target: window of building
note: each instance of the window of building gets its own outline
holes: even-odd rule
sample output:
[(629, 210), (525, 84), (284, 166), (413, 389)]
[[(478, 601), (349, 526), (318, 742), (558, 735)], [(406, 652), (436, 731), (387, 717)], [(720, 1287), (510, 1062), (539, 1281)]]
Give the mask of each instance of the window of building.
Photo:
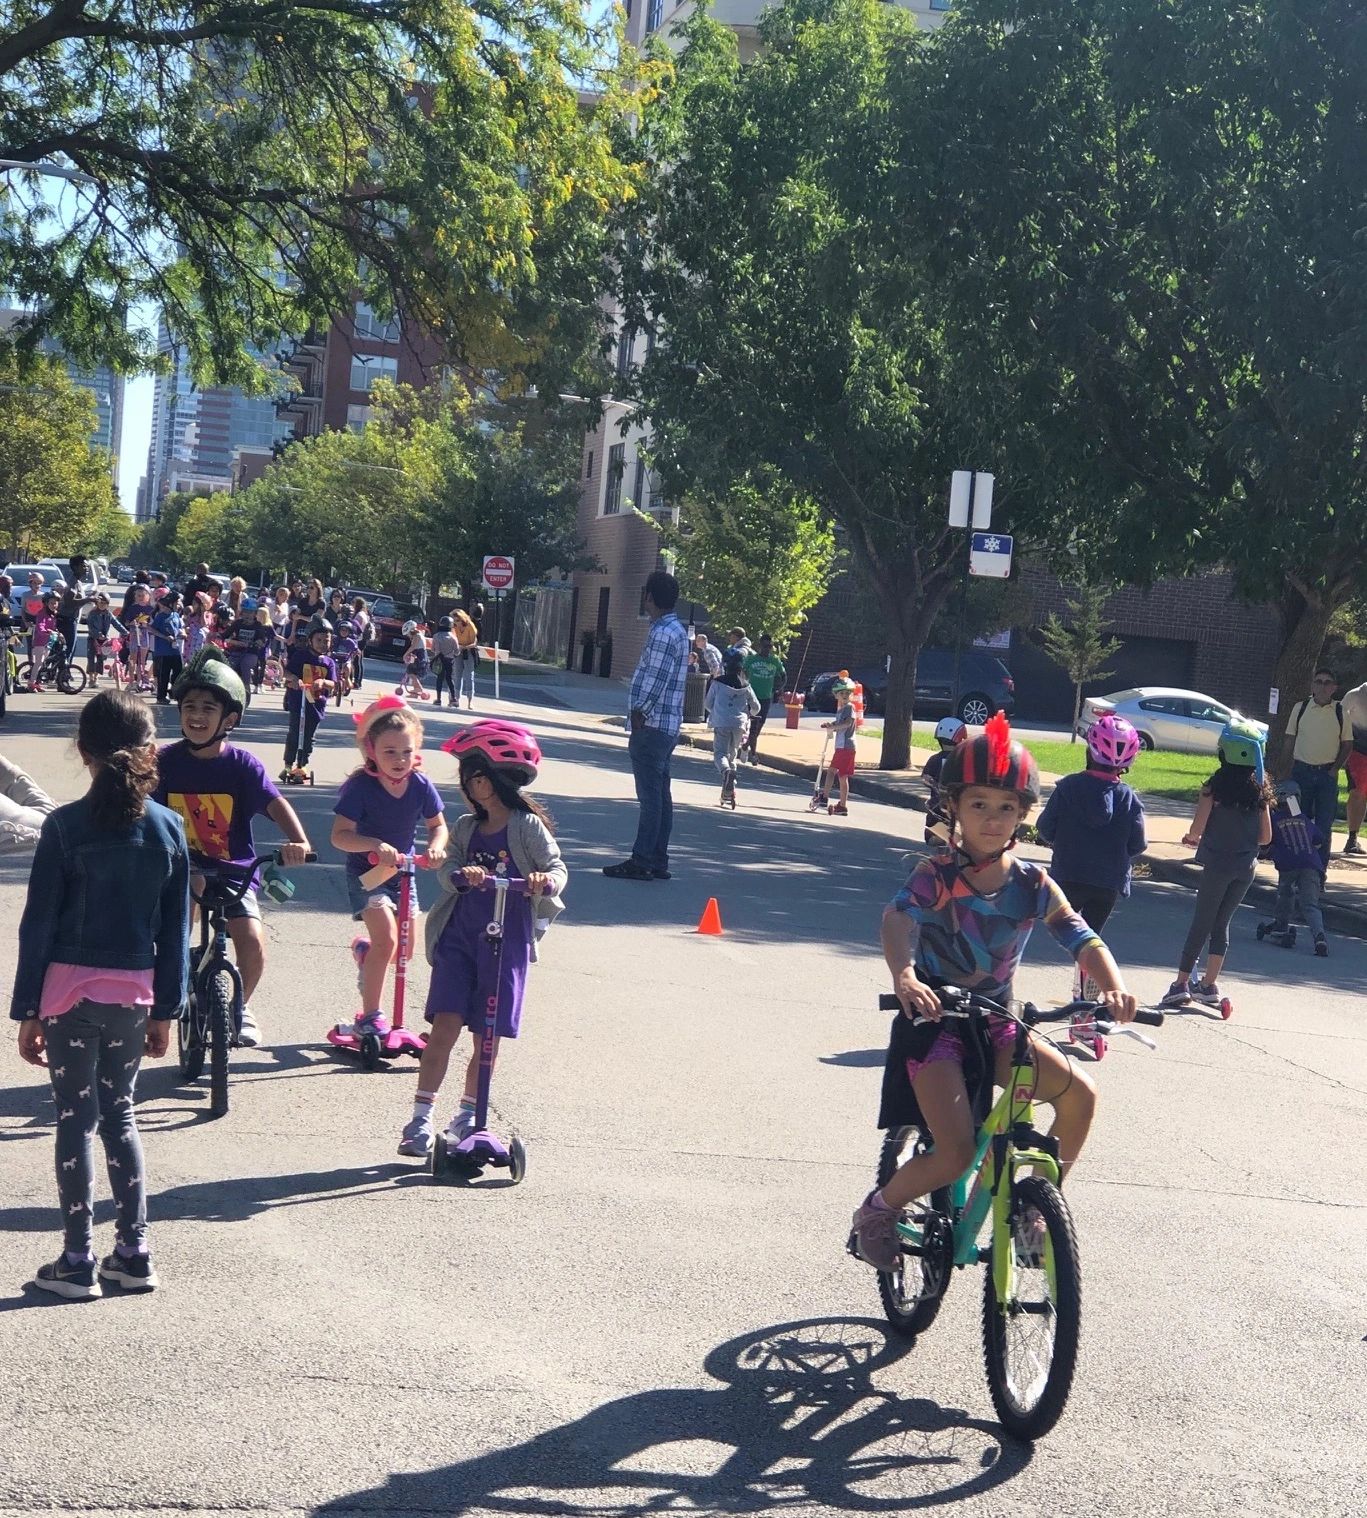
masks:
[(354, 391), (368, 392), (379, 378), (397, 380), (398, 359), (393, 356), (369, 355), (352, 355), (349, 387)]
[(658, 29), (662, 21), (664, 12), (664, 0), (649, 0), (647, 15), (646, 32), (651, 33)]
[(397, 315), (387, 318), (380, 318), (368, 303), (357, 301), (354, 318), (354, 329), (358, 337), (385, 342), (398, 342), (400, 334), (400, 325)]
[(371, 408), (367, 405), (349, 404), (347, 408), (347, 427), (354, 432), (361, 432), (369, 421), (371, 414)]
[(595, 454), (593, 450), (589, 450), (587, 457), (587, 464), (585, 474), (586, 479), (592, 477), (595, 459)]
[(618, 514), (621, 509), (622, 489), (625, 470), (625, 443), (610, 446), (608, 453), (603, 510), (602, 515)]
[(646, 467), (645, 460), (638, 456), (636, 464), (631, 503), (634, 508), (642, 511), (646, 509), (645, 487), (646, 473)]
[(933, 12), (942, 12), (950, 10), (952, 7), (953, 0), (929, 0), (929, 9)]

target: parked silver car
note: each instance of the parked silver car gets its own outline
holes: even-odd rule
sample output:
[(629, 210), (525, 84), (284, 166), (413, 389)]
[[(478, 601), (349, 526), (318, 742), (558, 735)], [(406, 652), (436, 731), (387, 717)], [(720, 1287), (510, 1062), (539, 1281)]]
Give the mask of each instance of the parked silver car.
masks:
[[(1078, 728), (1079, 735), (1085, 734), (1087, 727), (1105, 712), (1113, 712), (1129, 721), (1138, 732), (1142, 748), (1206, 754), (1216, 754), (1221, 730), (1232, 718), (1242, 716), (1237, 711), (1199, 692), (1165, 687), (1137, 687), (1083, 701)], [(1252, 721), (1266, 741), (1268, 725), (1254, 719), (1244, 719)]]

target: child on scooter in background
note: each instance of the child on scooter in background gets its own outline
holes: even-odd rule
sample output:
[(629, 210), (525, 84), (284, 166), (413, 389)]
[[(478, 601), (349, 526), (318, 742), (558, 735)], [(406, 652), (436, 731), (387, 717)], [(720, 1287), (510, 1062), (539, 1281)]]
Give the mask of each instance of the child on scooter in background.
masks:
[(415, 621), (411, 620), (403, 625), (401, 632), (406, 642), (406, 650), (403, 656), (405, 671), (403, 683), (398, 687), (396, 693), (414, 700), (428, 700), (430, 696), (423, 683), (429, 671), (429, 651), (426, 636)]
[(835, 733), (835, 742), (830, 771), (839, 781), (839, 802), (830, 808), (833, 815), (848, 815), (849, 781), (855, 770), (857, 721), (852, 699), (855, 689), (855, 684), (843, 670), (830, 689), (837, 702), (837, 712), (833, 721), (823, 724), (823, 729)]
[(536, 940), (563, 908), (562, 896), (568, 876), (546, 812), (521, 789), (536, 778), (541, 760), (539, 745), (527, 730), (513, 723), (485, 720), (457, 733), (442, 746), (459, 762), (460, 784), (470, 810), (453, 826), (449, 869), (441, 871), (442, 896), (425, 918), (425, 947), (432, 974), (425, 1014), (432, 1027), (420, 1064), (413, 1113), (401, 1136), (399, 1154), (424, 1158), (432, 1148), (435, 1105), (459, 1031), (468, 1025), (477, 1044), (467, 1067), (461, 1104), (446, 1131), (453, 1144), (467, 1136), (474, 1126), (479, 1059), (490, 987), (480, 973), (490, 953), (484, 936), (492, 912), (488, 895), (478, 889), (488, 873), (501, 872), (526, 881), (533, 896), (509, 895), (506, 905), (495, 1038), (518, 1036), (528, 966), (536, 957)]
[[(365, 762), (342, 784), (334, 809), (331, 844), (346, 855), (346, 883), (353, 919), (364, 924), (368, 937), (353, 946), (365, 945), (358, 978), (362, 1007), (350, 1031), (359, 1039), (367, 1034), (386, 1037), (392, 1026), (381, 1010), (387, 973), (398, 949), (399, 868), (412, 850), (419, 822), (425, 822), (427, 830), (426, 864), (439, 867), (447, 856), (448, 836), (439, 792), (419, 768), (423, 729), (417, 714), (397, 695), (386, 695), (373, 703), (356, 717), (356, 740)], [(397, 873), (370, 889), (360, 882), (374, 863), (388, 865)]]
[(289, 784), (305, 783), (308, 778), (307, 767), (318, 724), (325, 712), (337, 679), (335, 663), (329, 654), (332, 637), (331, 625), (317, 613), (289, 649), (285, 671), (285, 706), (288, 716), (285, 762), (280, 779)]
[(1316, 957), (1327, 957), (1328, 949), (1320, 901), (1324, 878), (1322, 839), (1319, 829), (1300, 808), (1300, 785), (1295, 779), (1287, 779), (1276, 787), (1276, 804), (1272, 813), (1272, 840), (1267, 852), (1278, 872), (1278, 889), (1273, 920), (1258, 927), (1258, 938), (1271, 937), (1290, 947), (1296, 942), (1290, 916), (1297, 907), (1311, 933)]
[(941, 777), (944, 764), (950, 752), (967, 738), (967, 727), (958, 717), (948, 716), (938, 721), (934, 734), (939, 750), (930, 756), (923, 768), (921, 777), (928, 787), (927, 816), (923, 840), (932, 847), (942, 847), (947, 844), (950, 830), (950, 818), (943, 800)]
[[(1140, 751), (1139, 734), (1126, 719), (1107, 712), (1090, 725), (1086, 733), (1087, 768), (1059, 779), (1040, 816), (1036, 832), (1052, 849), (1051, 873), (1062, 892), (1090, 927), (1100, 933), (1120, 897), (1130, 894), (1131, 861), (1146, 849), (1145, 812), (1138, 794), (1121, 779)], [(1078, 989), (1079, 996), (1090, 998), (1093, 991), (1083, 982)]]

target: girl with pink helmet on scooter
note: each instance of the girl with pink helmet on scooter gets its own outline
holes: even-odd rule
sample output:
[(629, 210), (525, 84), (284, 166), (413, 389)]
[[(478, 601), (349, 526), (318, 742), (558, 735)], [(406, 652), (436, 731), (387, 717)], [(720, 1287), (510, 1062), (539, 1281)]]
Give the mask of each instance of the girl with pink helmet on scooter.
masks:
[(1144, 808), (1137, 794), (1122, 778), (1141, 749), (1138, 733), (1126, 719), (1108, 711), (1091, 724), (1086, 733), (1087, 766), (1058, 781), (1036, 825), (1039, 836), (1054, 849), (1050, 872), (1062, 891), (1090, 927), (1099, 932), (1121, 896), (1130, 894), (1131, 860), (1146, 849)]
[[(425, 1014), (432, 1027), (420, 1064), (413, 1114), (402, 1133), (399, 1154), (426, 1158), (434, 1145), (434, 1107), (460, 1030), (468, 1025), (477, 1043), (468, 1066), (461, 1103), (445, 1134), (454, 1146), (474, 1128), (479, 1060), (478, 1055), (491, 989), (497, 1000), (496, 1039), (518, 1037), (527, 974), (540, 935), (563, 908), (562, 895), (568, 876), (546, 811), (522, 789), (537, 777), (542, 755), (530, 731), (512, 722), (485, 720), (457, 732), (442, 747), (458, 761), (460, 784), (470, 810), (452, 826), (447, 868), (441, 872), (443, 895), (425, 917), (425, 949), (432, 973)], [(530, 894), (511, 896), (506, 906), (496, 988), (484, 983), (493, 960), (485, 936), (490, 914), (487, 896), (478, 889), (490, 872), (525, 880)]]

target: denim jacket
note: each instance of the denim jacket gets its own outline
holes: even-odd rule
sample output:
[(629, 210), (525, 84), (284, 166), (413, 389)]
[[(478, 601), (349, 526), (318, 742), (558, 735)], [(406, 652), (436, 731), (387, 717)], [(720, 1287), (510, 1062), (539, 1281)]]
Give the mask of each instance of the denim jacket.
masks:
[(37, 1016), (46, 971), (52, 961), (97, 968), (154, 969), (152, 1018), (167, 1019), (175, 1016), (186, 995), (188, 944), (188, 852), (181, 820), (173, 811), (149, 800), (142, 818), (123, 831), (96, 829), (88, 796), (54, 811), (44, 820), (30, 875), (27, 902), (19, 927), (19, 948), (10, 1015), (19, 1022)]

